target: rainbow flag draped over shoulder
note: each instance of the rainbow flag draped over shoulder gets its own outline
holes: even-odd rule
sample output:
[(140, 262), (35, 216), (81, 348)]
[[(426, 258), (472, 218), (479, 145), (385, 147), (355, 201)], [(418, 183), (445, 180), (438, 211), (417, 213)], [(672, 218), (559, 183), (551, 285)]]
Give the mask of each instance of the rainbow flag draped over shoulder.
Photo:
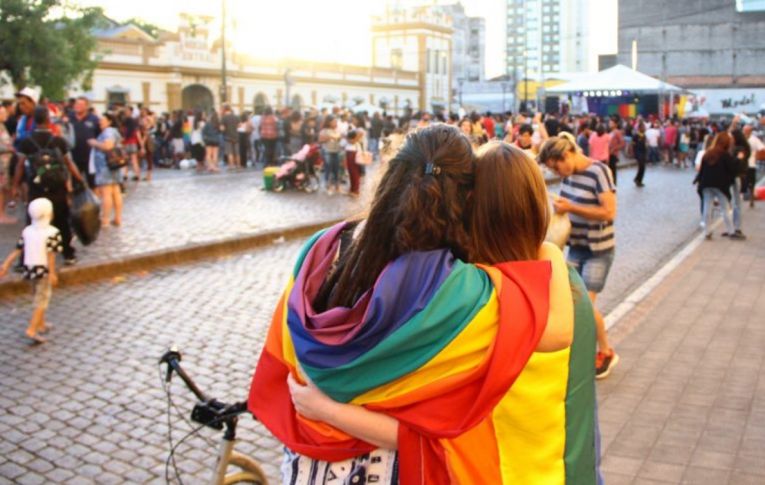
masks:
[(394, 416), (400, 423), (398, 439), (401, 483), (503, 483), (500, 461), (503, 447), (495, 431), (502, 416), (492, 412), (527, 364), (542, 335), (548, 318), (548, 298), (551, 270), (549, 262), (516, 262), (487, 267), (464, 264), (445, 250), (409, 253), (395, 260), (384, 269), (373, 286), (351, 307), (315, 312), (311, 304), (336, 255), (343, 223), (313, 237), (304, 247), (290, 281), (278, 305), (251, 385), (249, 409), (288, 449), (324, 461), (343, 460), (369, 452), (375, 447), (328, 426), (302, 418), (294, 410), (286, 383), (289, 372), (298, 375), (297, 364), (318, 387), (335, 400), (359, 405)]

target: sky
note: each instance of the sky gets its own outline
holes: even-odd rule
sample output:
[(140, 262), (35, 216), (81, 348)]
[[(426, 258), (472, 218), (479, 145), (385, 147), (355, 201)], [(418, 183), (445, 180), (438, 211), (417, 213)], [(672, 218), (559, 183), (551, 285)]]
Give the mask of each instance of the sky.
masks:
[[(226, 0), (231, 37), (237, 49), (261, 58), (287, 57), (311, 60), (367, 65), (371, 62), (370, 17), (384, 8), (384, 2), (375, 0), (284, 0), (270, 1), (264, 10), (265, 0)], [(221, 0), (195, 0), (171, 1), (149, 0), (78, 0), (82, 5), (103, 7), (107, 15), (120, 22), (136, 16), (173, 32), (178, 24), (180, 12), (211, 15), (219, 19)], [(504, 40), (505, 0), (461, 0), (468, 15), (484, 17), (486, 21), (486, 77), (493, 77), (504, 73)], [(585, 0), (590, 2), (592, 43), (591, 59), (597, 59), (597, 54), (616, 53), (617, 11), (617, 0)], [(427, 3), (427, 0), (402, 0), (401, 3)]]

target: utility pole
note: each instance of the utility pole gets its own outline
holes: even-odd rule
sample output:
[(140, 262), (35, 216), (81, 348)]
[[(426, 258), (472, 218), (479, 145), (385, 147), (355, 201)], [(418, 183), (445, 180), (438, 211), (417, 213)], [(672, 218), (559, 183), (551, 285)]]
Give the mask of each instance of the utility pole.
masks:
[(221, 103), (226, 103), (228, 99), (227, 92), (227, 82), (226, 59), (226, 39), (225, 35), (226, 21), (226, 0), (221, 0), (222, 15), (221, 20), (221, 48), (222, 56), (221, 71), (222, 85), (220, 91)]
[(284, 102), (285, 107), (291, 107), (290, 90), (291, 85), (292, 87), (293, 81), (291, 75), (291, 69), (287, 68), (284, 73), (285, 91), (285, 104)]
[(507, 112), (506, 107), (506, 92), (508, 83), (504, 81), (501, 83), (502, 91), (502, 112), (505, 113)]
[(527, 5), (525, 0), (524, 0), (522, 5), (523, 5), (523, 17), (524, 35), (524, 52), (523, 50), (524, 64), (524, 110), (528, 112), (528, 42), (528, 28), (527, 21), (528, 17), (527, 12)]

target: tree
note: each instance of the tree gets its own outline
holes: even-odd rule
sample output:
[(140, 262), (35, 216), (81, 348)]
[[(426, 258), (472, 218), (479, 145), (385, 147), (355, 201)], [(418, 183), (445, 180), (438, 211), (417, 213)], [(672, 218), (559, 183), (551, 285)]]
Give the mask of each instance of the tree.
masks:
[(68, 87), (76, 83), (88, 88), (97, 62), (93, 55), (96, 45), (92, 30), (99, 25), (104, 17), (101, 8), (85, 8), (73, 5), (65, 0), (0, 0), (0, 73), (5, 73), (17, 90), (29, 85), (39, 85), (46, 96), (62, 100)]

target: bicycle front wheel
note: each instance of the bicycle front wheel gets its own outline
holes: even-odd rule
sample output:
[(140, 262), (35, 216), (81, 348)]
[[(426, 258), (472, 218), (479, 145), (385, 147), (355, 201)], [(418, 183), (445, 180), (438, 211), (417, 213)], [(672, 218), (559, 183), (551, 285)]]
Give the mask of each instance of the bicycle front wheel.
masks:
[(264, 477), (248, 472), (235, 472), (227, 475), (224, 480), (224, 485), (242, 484), (263, 485), (267, 485), (267, 481)]
[(268, 485), (268, 481), (260, 465), (253, 459), (245, 455), (235, 452), (233, 452), (230, 458), (229, 464), (239, 468), (241, 471), (230, 473), (225, 476), (224, 481), (225, 485), (246, 483), (251, 484), (264, 485)]

